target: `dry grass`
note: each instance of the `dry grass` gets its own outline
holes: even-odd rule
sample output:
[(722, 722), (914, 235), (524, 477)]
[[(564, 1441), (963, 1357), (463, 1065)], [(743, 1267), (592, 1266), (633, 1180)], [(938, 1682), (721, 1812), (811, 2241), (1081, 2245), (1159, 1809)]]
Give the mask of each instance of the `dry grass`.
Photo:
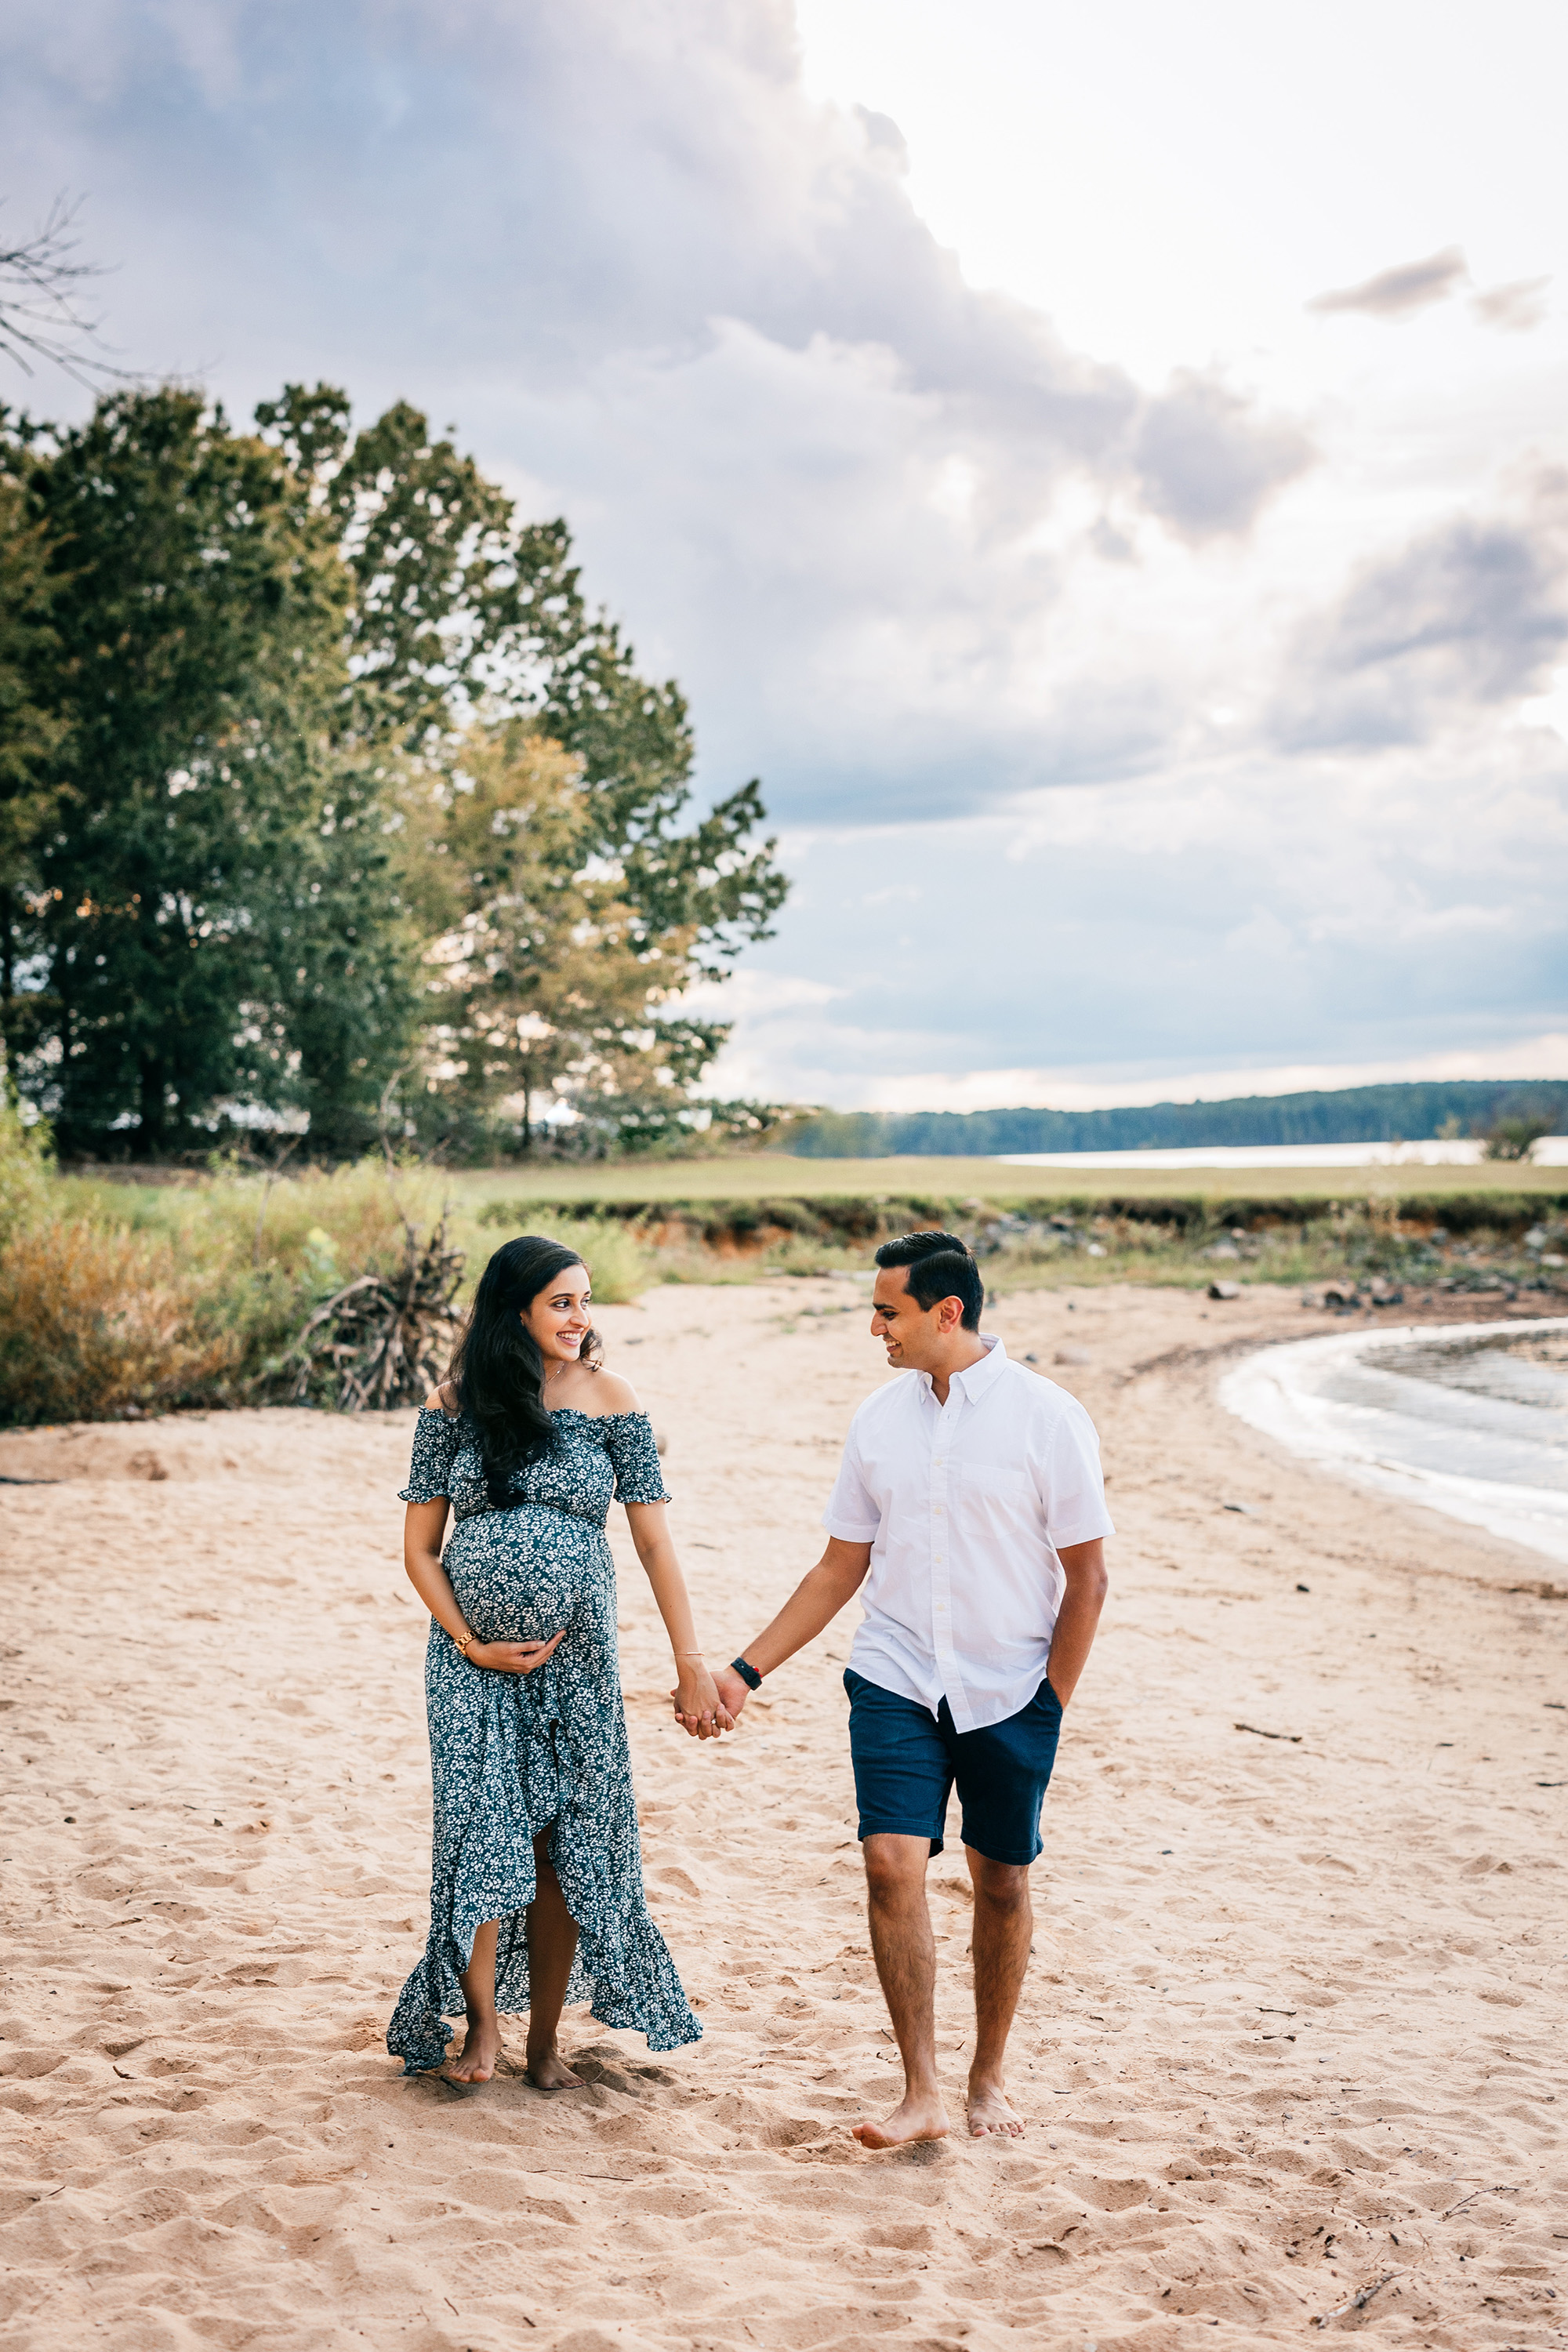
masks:
[[(309, 1170), (271, 1181), (254, 1171), (228, 1170), (179, 1182), (142, 1184), (52, 1173), (37, 1136), (0, 1124), (0, 1426), (153, 1414), (181, 1405), (222, 1406), (294, 1395), (300, 1376), (293, 1343), (329, 1301), (369, 1280), (397, 1286), (406, 1265), (410, 1224), (423, 1240), (438, 1227), (448, 1190), (439, 1176), (367, 1162), (330, 1172)], [(526, 1221), (581, 1252), (604, 1303), (623, 1303), (658, 1277), (654, 1257), (622, 1223), (535, 1213)], [(519, 1224), (475, 1216), (476, 1202), (448, 1220), (448, 1235), (465, 1260), (456, 1304), (464, 1306), (489, 1255)], [(337, 1400), (342, 1384), (326, 1384), (321, 1401)], [(318, 1349), (335, 1337), (316, 1329)]]
[(132, 1408), (147, 1411), (223, 1395), (230, 1386), (243, 1353), (237, 1329), (203, 1329), (203, 1302), (170, 1245), (126, 1233), (101, 1233), (80, 1220), (49, 1219), (13, 1235), (0, 1258), (0, 1421), (28, 1425), (113, 1417)]

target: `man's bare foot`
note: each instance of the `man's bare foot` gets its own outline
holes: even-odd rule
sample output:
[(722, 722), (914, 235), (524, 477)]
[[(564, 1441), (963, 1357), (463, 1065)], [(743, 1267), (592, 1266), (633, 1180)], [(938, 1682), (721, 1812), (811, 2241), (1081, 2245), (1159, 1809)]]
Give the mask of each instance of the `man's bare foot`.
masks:
[(528, 2056), (524, 2070), (527, 2078), (534, 2087), (545, 2091), (568, 2090), (584, 2086), (584, 2078), (576, 2075), (556, 2050), (552, 2049)]
[(502, 2044), (497, 2020), (493, 2015), (483, 2021), (469, 2019), (462, 2053), (447, 2067), (447, 2079), (455, 2082), (482, 2083), (493, 2077)]
[(873, 2149), (889, 2149), (915, 2142), (939, 2139), (946, 2135), (950, 2126), (939, 2095), (933, 2093), (917, 2095), (910, 2093), (886, 2120), (864, 2119), (852, 2126), (852, 2135), (863, 2147)]
[(999, 2079), (985, 2084), (971, 2082), (966, 2098), (970, 2136), (976, 2137), (994, 2136), (1015, 2137), (1022, 2137), (1026, 2126), (1006, 2098), (1005, 2085)]

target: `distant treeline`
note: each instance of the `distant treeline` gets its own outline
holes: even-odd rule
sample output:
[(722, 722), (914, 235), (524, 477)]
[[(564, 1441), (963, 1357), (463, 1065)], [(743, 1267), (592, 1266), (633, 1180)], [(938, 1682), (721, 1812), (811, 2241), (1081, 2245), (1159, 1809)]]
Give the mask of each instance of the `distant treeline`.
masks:
[(1205, 1102), (1175, 1103), (1073, 1112), (1023, 1107), (970, 1113), (824, 1113), (788, 1130), (778, 1148), (802, 1157), (984, 1156), (1019, 1152), (1060, 1152), (1409, 1141), (1489, 1133), (1503, 1120), (1545, 1120), (1549, 1131), (1568, 1132), (1568, 1083), (1454, 1081), (1386, 1085)]

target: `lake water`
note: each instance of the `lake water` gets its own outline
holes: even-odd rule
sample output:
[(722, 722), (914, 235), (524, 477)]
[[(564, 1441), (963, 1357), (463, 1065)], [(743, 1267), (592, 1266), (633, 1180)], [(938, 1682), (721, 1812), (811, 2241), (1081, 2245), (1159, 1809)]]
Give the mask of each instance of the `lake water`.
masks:
[(1363, 1329), (1261, 1349), (1224, 1378), (1218, 1393), (1226, 1407), (1296, 1452), (1381, 1491), (1396, 1493), (1520, 1541), (1556, 1561), (1568, 1562), (1568, 1317), (1524, 1323)]
[[(1474, 1139), (1435, 1139), (1423, 1142), (1160, 1148), (1121, 1151), (1016, 1153), (995, 1155), (1003, 1162), (1018, 1166), (1121, 1170), (1134, 1176), (1140, 1169), (1323, 1169), (1481, 1164), (1484, 1146)], [(1568, 1166), (1568, 1137), (1549, 1137), (1537, 1143), (1532, 1157), (1535, 1165)]]

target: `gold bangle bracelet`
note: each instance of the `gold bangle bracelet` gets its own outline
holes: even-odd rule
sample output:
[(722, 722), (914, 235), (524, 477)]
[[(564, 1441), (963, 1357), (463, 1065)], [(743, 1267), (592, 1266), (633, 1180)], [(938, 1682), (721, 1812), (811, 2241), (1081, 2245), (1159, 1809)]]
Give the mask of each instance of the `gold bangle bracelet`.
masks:
[(479, 1638), (471, 1629), (462, 1639), (453, 1636), (454, 1641), (461, 1654), (467, 1658), (468, 1648)]

